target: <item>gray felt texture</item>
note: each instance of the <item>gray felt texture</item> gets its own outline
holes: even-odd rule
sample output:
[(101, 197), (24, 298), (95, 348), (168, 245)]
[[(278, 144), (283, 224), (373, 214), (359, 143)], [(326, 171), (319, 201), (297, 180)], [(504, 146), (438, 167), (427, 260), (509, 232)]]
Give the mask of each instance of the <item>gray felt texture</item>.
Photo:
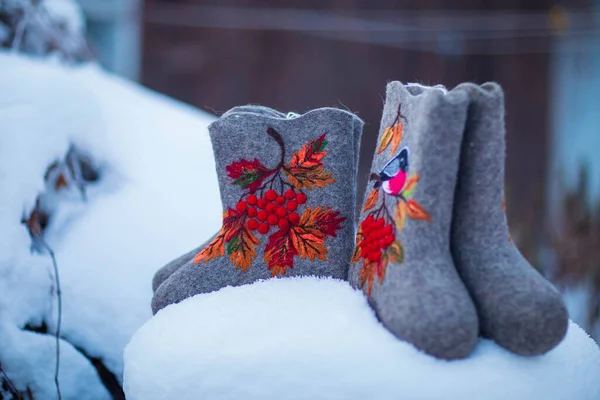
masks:
[(460, 169), (456, 193), (451, 240), (453, 256), (458, 270), (470, 292), (478, 310), (482, 335), (493, 339), (500, 345), (517, 354), (529, 356), (543, 354), (556, 346), (564, 337), (568, 324), (568, 316), (560, 295), (524, 258), (510, 240), (505, 213), (503, 209), (505, 148), (504, 103), (502, 89), (497, 84), (489, 83), (483, 85), (463, 84), (458, 87), (469, 94), (470, 104), (461, 153)]
[[(244, 159), (250, 160), (257, 159), (268, 168), (274, 168), (281, 159), (281, 149), (275, 140), (266, 133), (269, 127), (275, 129), (281, 136), (285, 145), (284, 161), (289, 162), (292, 154), (325, 132), (328, 143), (326, 147), (327, 154), (322, 160), (326, 171), (331, 172), (335, 182), (323, 187), (303, 191), (307, 196), (307, 203), (298, 208), (299, 215), (307, 208), (315, 209), (316, 207), (331, 208), (345, 218), (335, 237), (328, 236), (324, 239), (327, 250), (327, 260), (294, 257), (294, 267), (287, 269), (285, 276), (315, 275), (346, 279), (348, 271), (348, 264), (353, 248), (353, 237), (355, 230), (356, 179), (360, 138), (363, 122), (352, 113), (332, 108), (315, 109), (296, 118), (287, 118), (263, 112), (258, 113), (240, 111), (227, 113), (209, 126), (209, 130), (215, 156), (223, 209), (234, 208), (245, 191), (234, 185), (226, 170), (226, 166)], [(269, 238), (278, 229), (271, 229), (268, 234), (253, 233), (260, 242), (256, 247), (256, 255), (250, 267), (245, 271), (234, 266), (227, 255), (196, 264), (192, 260), (181, 267), (159, 286), (152, 301), (152, 308), (154, 313), (170, 304), (179, 302), (198, 293), (208, 293), (227, 286), (237, 286), (273, 277), (264, 260), (264, 250)]]
[(155, 292), (158, 288), (171, 274), (177, 270), (186, 263), (194, 258), (197, 253), (207, 244), (213, 239), (211, 238), (202, 245), (184, 254), (173, 260), (158, 270), (154, 276), (152, 283), (153, 292)]
[[(217, 235), (215, 234), (200, 246), (181, 256), (168, 263), (157, 271), (152, 281), (153, 292), (155, 292), (162, 283), (176, 271), (185, 264), (192, 261), (197, 253), (205, 247)], [(233, 107), (221, 116), (223, 117), (234, 114), (252, 114), (275, 117), (276, 118), (286, 118), (286, 114), (280, 112), (268, 107), (257, 105), (246, 105)], [(356, 175), (358, 172), (358, 162), (360, 151), (360, 141), (364, 122), (357, 117), (353, 119), (353, 129), (355, 144), (354, 156), (356, 157)]]
[[(464, 91), (454, 90), (448, 93), (440, 88), (428, 88), (412, 85), (406, 87), (399, 82), (390, 82), (388, 86), (381, 123), (378, 146), (386, 128), (392, 125), (397, 118), (399, 105), (405, 118), (402, 139), (394, 155), (390, 146), (380, 154), (375, 154), (371, 169), (372, 173), (379, 174), (389, 160), (400, 154), (403, 148), (408, 148), (409, 154), (408, 176), (418, 172), (420, 179), (411, 197), (429, 213), (431, 221), (406, 218), (402, 231), (396, 230), (395, 239), (403, 245), (404, 257), (402, 262), (389, 262), (383, 280), (375, 276), (372, 286), (372, 293), (368, 295), (368, 283), (361, 283), (362, 258), (350, 265), (349, 280), (352, 286), (363, 290), (376, 314), (385, 327), (399, 338), (436, 357), (446, 359), (466, 358), (472, 351), (478, 338), (478, 320), (474, 305), (453, 264), (449, 247), (449, 239), (453, 200), (462, 136), (467, 112), (468, 98)], [(397, 205), (395, 196), (384, 194), (380, 188), (378, 201), (372, 209), (361, 212), (359, 224), (372, 212), (384, 206), (392, 219)], [(369, 182), (364, 200), (374, 188), (374, 182)]]

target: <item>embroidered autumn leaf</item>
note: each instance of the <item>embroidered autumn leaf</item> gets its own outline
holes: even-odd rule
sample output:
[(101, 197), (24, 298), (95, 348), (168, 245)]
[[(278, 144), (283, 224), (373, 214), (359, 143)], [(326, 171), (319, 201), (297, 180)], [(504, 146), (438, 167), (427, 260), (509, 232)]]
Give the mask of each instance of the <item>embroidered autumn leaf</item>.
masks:
[(318, 258), (326, 262), (327, 258), (326, 255), (328, 251), (324, 244), (323, 238), (311, 233), (306, 229), (300, 226), (290, 229), (288, 234), (293, 245), (296, 250), (298, 255), (303, 258), (308, 258), (312, 261)]
[(235, 267), (246, 271), (251, 265), (253, 260), (256, 256), (256, 252), (255, 247), (260, 243), (254, 235), (247, 227), (245, 223), (246, 218), (246, 214), (230, 208), (227, 212), (227, 216), (224, 218), (223, 227), (225, 234), (225, 243), (227, 241), (226, 252), (229, 256), (230, 262), (234, 263)]
[(223, 215), (223, 226), (217, 236), (201, 251), (194, 258), (194, 263), (206, 262), (212, 259), (223, 256), (227, 253), (231, 262), (237, 267), (245, 271), (251, 266), (253, 260), (256, 256), (256, 252), (255, 248), (259, 241), (249, 229), (245, 226), (246, 214), (230, 208)]
[(244, 227), (240, 231), (239, 235), (233, 238), (227, 247), (227, 252), (230, 256), (230, 262), (234, 263), (235, 267), (241, 269), (245, 272), (252, 264), (252, 260), (256, 257), (256, 252), (255, 248), (259, 242), (255, 236), (250, 231)]
[(351, 260), (352, 263), (355, 263), (359, 261), (361, 257), (361, 252), (360, 247), (359, 245), (363, 236), (362, 230), (362, 226), (359, 226), (357, 232), (355, 242), (355, 246), (353, 254)]
[(302, 215), (298, 225), (308, 232), (315, 234), (318, 238), (323, 238), (327, 235), (333, 237), (337, 236), (336, 231), (341, 229), (341, 224), (345, 219), (345, 217), (340, 217), (340, 213), (329, 208), (325, 209), (319, 206), (313, 209), (307, 208)]
[(379, 198), (379, 190), (377, 189), (373, 189), (369, 194), (363, 208), (363, 211), (367, 211), (374, 207), (376, 205)]
[(231, 227), (225, 223), (225, 219), (226, 219), (228, 215), (228, 210), (223, 213), (223, 219), (224, 223), (221, 229), (215, 238), (203, 249), (196, 255), (194, 259), (194, 263), (197, 264), (201, 262), (206, 262), (212, 259), (223, 256), (225, 250), (224, 246), (225, 240), (225, 233)]
[(383, 279), (384, 279), (388, 264), (388, 258), (387, 254), (383, 254), (380, 260), (377, 262), (376, 267), (376, 272), (380, 283), (382, 283)]
[(412, 195), (420, 178), (419, 174), (414, 174), (407, 179), (404, 185), (404, 187), (401, 193), (402, 197), (406, 198), (404, 199), (409, 199)]
[(245, 214), (241, 213), (234, 209), (230, 208), (223, 213), (223, 225), (222, 229), (225, 234), (225, 242), (229, 242), (238, 235), (240, 230), (244, 228), (244, 224)]
[(330, 172), (326, 172), (323, 164), (321, 161), (327, 153), (325, 149), (328, 143), (325, 138), (327, 133), (323, 133), (319, 138), (311, 141), (293, 154), (289, 163), (283, 169), (291, 185), (298, 189), (306, 188), (310, 190), (316, 187), (323, 187), (335, 182)]
[(377, 150), (377, 154), (381, 154), (391, 143), (392, 145), (391, 153), (395, 153), (397, 149), (402, 138), (403, 132), (403, 126), (402, 122), (399, 122), (394, 125), (386, 128), (381, 137), (381, 139)]
[(197, 264), (201, 262), (206, 262), (215, 258), (224, 256), (224, 243), (225, 233), (222, 228), (219, 233), (207, 246), (196, 255), (194, 259), (194, 263)]
[(272, 276), (282, 275), (283, 276), (288, 268), (293, 268), (293, 258), (298, 253), (287, 231), (280, 230), (269, 236), (269, 241), (265, 248), (264, 260), (267, 264), (268, 268), (272, 272)]
[(395, 209), (394, 215), (397, 228), (400, 232), (402, 230), (406, 219), (407, 213), (407, 203), (403, 201), (399, 201)]
[(229, 177), (234, 180), (234, 184), (239, 186), (243, 189), (248, 189), (251, 191), (258, 189), (261, 185), (265, 178), (273, 174), (277, 170), (270, 170), (262, 164), (256, 158), (251, 161), (244, 159), (238, 162), (234, 162), (226, 167), (226, 170)]
[(376, 273), (376, 262), (370, 262), (364, 259), (359, 279), (362, 288), (367, 283), (367, 295), (369, 296), (371, 295), (372, 287)]
[(430, 222), (432, 217), (425, 211), (423, 207), (414, 200), (410, 199), (406, 202), (407, 206), (407, 213), (410, 218), (418, 220), (424, 220)]
[(399, 241), (396, 240), (388, 249), (388, 254), (392, 262), (396, 263), (398, 264), (403, 262), (404, 260), (404, 249), (402, 245)]
[(298, 255), (303, 258), (309, 258), (312, 262), (316, 259), (327, 260), (326, 255), (328, 251), (324, 243), (325, 236), (337, 236), (336, 231), (341, 229), (341, 223), (346, 219), (339, 216), (339, 212), (336, 212), (329, 208), (325, 209), (321, 207), (314, 208), (316, 209), (307, 208), (302, 215), (298, 224), (290, 228), (288, 234)]

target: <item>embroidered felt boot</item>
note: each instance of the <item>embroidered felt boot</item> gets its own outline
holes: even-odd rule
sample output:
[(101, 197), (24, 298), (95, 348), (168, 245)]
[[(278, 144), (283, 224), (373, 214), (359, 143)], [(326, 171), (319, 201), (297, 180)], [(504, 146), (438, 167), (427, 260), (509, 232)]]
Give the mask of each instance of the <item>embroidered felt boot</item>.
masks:
[(399, 81), (388, 84), (379, 137), (356, 239), (357, 244), (350, 268), (349, 280), (352, 285), (363, 290), (380, 320), (389, 331), (427, 353), (439, 358), (452, 359), (467, 357), (475, 346), (478, 334), (478, 322), (475, 308), (453, 264), (449, 246), (451, 217), (462, 135), (467, 112), (468, 98), (464, 91), (454, 90), (448, 93), (443, 89), (418, 86), (403, 86)]
[[(168, 277), (182, 266), (194, 259), (195, 255), (199, 253), (208, 243), (214, 239), (216, 235), (213, 235), (209, 240), (202, 245), (184, 254), (173, 260), (158, 270), (155, 275), (152, 282), (153, 292), (155, 292), (158, 288)], [(238, 106), (231, 109), (225, 113), (222, 117), (228, 115), (242, 113), (253, 113), (261, 115), (269, 115), (278, 118), (283, 118), (286, 116), (282, 113), (267, 107), (256, 105), (248, 105), (244, 106)]]
[(196, 255), (194, 260), (183, 265), (158, 287), (151, 302), (154, 313), (170, 304), (176, 303), (196, 294), (214, 291), (229, 285), (236, 286), (276, 276), (315, 275), (346, 279), (348, 270), (348, 261), (352, 252), (352, 237), (355, 229), (356, 175), (362, 122), (355, 115), (342, 110), (323, 108), (292, 118), (254, 113), (228, 113), (210, 125), (209, 130), (214, 151), (224, 212), (222, 229), (213, 240)]
[(470, 103), (466, 128), (463, 141), (452, 228), (452, 251), (457, 268), (470, 292), (478, 310), (482, 335), (493, 339), (500, 345), (517, 354), (529, 356), (543, 354), (556, 346), (565, 335), (568, 324), (568, 315), (558, 292), (523, 257), (510, 239), (504, 208), (504, 178), (505, 138), (503, 93), (498, 85), (490, 83), (481, 86), (465, 84), (458, 87), (469, 93)]
[[(167, 264), (157, 271), (152, 281), (153, 292), (155, 292), (162, 283), (172, 274), (185, 264), (193, 261), (196, 255), (217, 236), (213, 235), (210, 239), (200, 246), (180, 256)], [(251, 113), (266, 116), (271, 116), (277, 118), (286, 118), (286, 114), (267, 107), (256, 105), (246, 105), (244, 106), (237, 106), (226, 112), (223, 116), (234, 114)], [(354, 130), (355, 145), (360, 147), (360, 139), (362, 132), (363, 122), (357, 118), (354, 121)], [(358, 158), (359, 147), (357, 147), (355, 153)], [(295, 114), (290, 112), (288, 115), (292, 118)]]

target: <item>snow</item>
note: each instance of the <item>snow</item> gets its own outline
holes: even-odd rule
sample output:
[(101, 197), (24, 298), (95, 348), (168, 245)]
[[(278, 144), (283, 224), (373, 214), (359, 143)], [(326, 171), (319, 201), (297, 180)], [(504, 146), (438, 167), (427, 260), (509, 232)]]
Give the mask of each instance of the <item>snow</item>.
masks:
[(151, 282), (154, 272), (165, 263), (202, 242), (219, 228), (221, 209), (211, 147), (206, 128), (212, 116), (111, 75), (92, 64), (78, 67), (66, 67), (47, 61), (0, 52), (0, 221), (0, 364), (19, 389), (31, 388), (36, 399), (56, 399), (54, 383), (55, 344), (53, 336), (23, 331), (24, 325), (40, 326), (44, 321), (53, 335), (56, 328), (57, 310), (51, 260), (48, 254), (30, 253), (31, 239), (20, 219), (32, 211), (37, 196), (48, 190), (43, 177), (52, 161), (64, 159), (72, 144), (88, 154), (100, 168), (102, 178), (87, 189), (87, 201), (75, 189), (66, 189), (42, 196), (52, 208), (51, 220), (44, 237), (56, 254), (62, 289), (62, 333), (60, 381), (64, 399), (110, 399), (92, 365), (75, 347), (100, 360), (121, 380), (123, 369), (122, 351), (131, 336), (150, 316)]
[(57, 25), (63, 26), (69, 33), (76, 35), (81, 35), (85, 34), (85, 16), (77, 1), (71, 0), (44, 0), (41, 5), (49, 15), (51, 20)]
[(227, 287), (217, 292), (199, 295), (163, 309), (135, 334), (125, 351), (125, 390), (128, 400), (193, 399), (282, 399), (356, 399), (463, 400), (467, 399), (510, 400), (596, 400), (600, 398), (600, 349), (577, 325), (571, 323), (566, 338), (559, 346), (544, 356), (526, 358), (512, 354), (489, 341), (481, 339), (474, 353), (468, 359), (450, 362), (435, 359), (398, 340), (380, 324), (361, 293), (352, 290), (346, 282), (308, 277), (269, 280), (241, 287)]

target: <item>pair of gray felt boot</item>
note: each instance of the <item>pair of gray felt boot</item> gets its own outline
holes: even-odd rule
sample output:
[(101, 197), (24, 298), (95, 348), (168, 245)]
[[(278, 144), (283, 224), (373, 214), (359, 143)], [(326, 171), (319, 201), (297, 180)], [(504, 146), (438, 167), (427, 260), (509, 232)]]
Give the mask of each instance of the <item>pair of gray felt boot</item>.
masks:
[(154, 312), (188, 297), (276, 276), (316, 275), (345, 279), (354, 287), (362, 290), (384, 326), (399, 338), (436, 357), (452, 360), (469, 356), (480, 335), (519, 355), (529, 356), (540, 355), (555, 347), (567, 333), (568, 317), (559, 293), (524, 259), (511, 241), (504, 210), (504, 174), (505, 140), (503, 93), (497, 84), (463, 84), (448, 92), (442, 87), (429, 87), (389, 83), (369, 182), (359, 220), (355, 222), (356, 182), (362, 121), (352, 114), (338, 109), (321, 109), (290, 117), (267, 108), (252, 106), (233, 108), (209, 127), (215, 155), (223, 206), (223, 228), (210, 241), (175, 260), (158, 271), (154, 279), (152, 307)]

